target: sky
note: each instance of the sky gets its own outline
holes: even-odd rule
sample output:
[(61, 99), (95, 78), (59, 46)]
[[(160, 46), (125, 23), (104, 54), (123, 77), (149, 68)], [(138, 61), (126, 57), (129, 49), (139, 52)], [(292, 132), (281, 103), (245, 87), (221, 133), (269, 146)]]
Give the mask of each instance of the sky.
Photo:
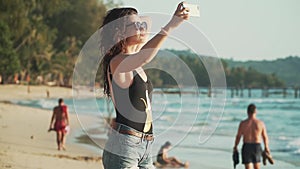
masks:
[[(200, 17), (191, 17), (188, 22), (201, 31), (210, 42), (216, 51), (216, 55), (221, 58), (225, 58), (243, 61), (250, 60), (274, 60), (278, 58), (284, 58), (288, 56), (300, 56), (300, 0), (211, 0), (186, 0), (187, 3), (196, 4), (200, 5)], [(176, 0), (120, 0), (124, 6), (131, 6), (136, 8), (141, 13), (159, 13), (171, 15), (175, 11), (177, 4), (182, 1)], [(183, 45), (171, 41), (166, 43), (162, 48), (186, 49)]]

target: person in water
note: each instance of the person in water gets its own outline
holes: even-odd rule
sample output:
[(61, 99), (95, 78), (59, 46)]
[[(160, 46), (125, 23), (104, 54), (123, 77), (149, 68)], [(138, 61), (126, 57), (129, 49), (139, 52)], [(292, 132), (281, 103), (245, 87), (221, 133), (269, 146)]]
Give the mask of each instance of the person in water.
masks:
[(163, 27), (159, 33), (149, 40), (147, 39), (149, 22), (143, 20), (138, 14), (137, 10), (133, 8), (115, 8), (108, 11), (105, 17), (102, 25), (99, 30), (100, 38), (100, 52), (103, 56), (101, 63), (103, 78), (104, 93), (112, 100), (115, 108), (116, 116), (114, 127), (110, 133), (103, 152), (103, 165), (105, 169), (134, 168), (154, 168), (151, 156), (151, 148), (154, 140), (152, 118), (151, 102), (152, 98), (152, 84), (144, 70), (143, 67), (153, 59), (166, 39), (168, 34), (182, 23), (189, 18), (189, 14), (185, 12), (188, 9), (183, 7), (183, 3), (180, 3), (170, 21)]
[(171, 148), (171, 144), (168, 140), (160, 149), (157, 156), (157, 162), (158, 162), (160, 166), (164, 167), (176, 167), (174, 168), (183, 167), (187, 167), (189, 166), (189, 162), (186, 162), (184, 163), (179, 160), (175, 157), (168, 157), (168, 152)]
[(60, 150), (62, 149), (65, 150), (67, 149), (65, 147), (66, 135), (69, 125), (69, 114), (67, 108), (67, 107), (64, 103), (63, 99), (61, 97), (58, 101), (58, 106), (54, 107), (52, 116), (49, 129), (48, 131), (55, 130), (56, 132), (56, 139), (58, 148), (56, 149)]
[[(272, 164), (273, 160), (271, 156), (270, 157), (269, 141), (267, 133), (267, 130), (265, 125), (264, 122), (256, 118), (257, 110), (256, 111), (256, 106), (254, 104), (250, 104), (247, 109), (248, 118), (240, 122), (234, 145), (234, 151), (238, 151), (237, 147), (240, 141), (241, 137), (243, 137), (242, 158), (242, 162), (245, 166), (245, 169), (250, 169), (253, 164), (253, 169), (259, 169), (260, 167), (260, 163), (262, 154), (267, 154), (269, 162)], [(265, 149), (263, 153), (261, 145), (261, 140), (263, 140)]]

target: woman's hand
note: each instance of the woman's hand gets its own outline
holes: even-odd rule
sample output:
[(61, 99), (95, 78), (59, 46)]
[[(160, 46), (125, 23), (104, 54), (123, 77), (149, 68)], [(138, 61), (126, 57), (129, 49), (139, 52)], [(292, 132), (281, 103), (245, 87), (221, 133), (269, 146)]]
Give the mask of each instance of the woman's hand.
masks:
[(185, 2), (180, 2), (182, 3), (179, 3), (175, 12), (171, 21), (175, 18), (179, 18), (179, 20), (175, 20), (179, 22), (179, 24), (183, 22), (183, 20), (188, 20), (189, 18), (189, 12), (187, 11), (191, 10), (189, 8), (184, 6)]
[(49, 133), (51, 131), (54, 130), (54, 128), (50, 126), (48, 130)]
[(186, 7), (184, 7), (184, 3), (186, 2), (182, 2), (180, 3), (179, 3), (175, 12), (172, 18), (168, 24), (163, 28), (166, 31), (170, 31), (168, 30), (173, 29), (179, 26), (184, 20), (188, 20), (189, 18), (189, 13), (186, 11), (190, 10)]

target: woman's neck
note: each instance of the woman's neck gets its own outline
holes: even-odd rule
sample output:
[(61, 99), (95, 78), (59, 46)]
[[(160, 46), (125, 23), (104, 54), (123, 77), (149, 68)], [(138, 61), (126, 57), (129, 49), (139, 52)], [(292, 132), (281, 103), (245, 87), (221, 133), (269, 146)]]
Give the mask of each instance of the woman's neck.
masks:
[(125, 47), (124, 54), (132, 54), (137, 53), (140, 49), (140, 45), (129, 45)]

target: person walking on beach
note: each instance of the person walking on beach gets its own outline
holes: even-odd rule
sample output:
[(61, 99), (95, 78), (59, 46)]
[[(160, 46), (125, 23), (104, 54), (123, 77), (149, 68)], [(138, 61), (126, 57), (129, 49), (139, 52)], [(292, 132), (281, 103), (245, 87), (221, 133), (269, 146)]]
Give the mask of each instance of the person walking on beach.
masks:
[(167, 39), (167, 35), (189, 17), (188, 13), (183, 12), (188, 9), (183, 7), (183, 3), (180, 3), (177, 8), (172, 18), (168, 24), (162, 28), (160, 32), (147, 42), (147, 30), (149, 26), (149, 22), (144, 21), (139, 17), (136, 9), (132, 8), (115, 8), (109, 11), (104, 18), (103, 24), (100, 28), (100, 51), (104, 56), (101, 62), (104, 85), (104, 94), (111, 98), (114, 104), (116, 115), (116, 123), (110, 134), (105, 146), (103, 153), (103, 165), (105, 169), (136, 168), (154, 168), (150, 152), (154, 138), (153, 134), (152, 115), (151, 105), (152, 85), (142, 67), (151, 61), (156, 55), (163, 42)]
[(54, 107), (52, 116), (49, 129), (48, 131), (55, 130), (56, 132), (56, 138), (57, 142), (58, 150), (62, 150), (60, 149), (66, 150), (65, 146), (66, 136), (67, 131), (69, 126), (69, 114), (67, 108), (67, 107), (64, 103), (63, 99), (61, 97), (58, 101), (58, 106)]
[[(263, 139), (265, 149), (264, 152), (268, 154), (270, 154), (269, 143), (266, 127), (263, 121), (260, 120), (256, 118), (257, 110), (256, 111), (256, 106), (254, 104), (250, 104), (247, 109), (248, 118), (240, 122), (234, 145), (233, 151), (238, 151), (237, 147), (240, 141), (241, 137), (243, 137), (242, 158), (242, 162), (245, 166), (245, 169), (250, 169), (253, 164), (253, 169), (259, 169), (260, 167), (261, 156), (262, 154), (261, 139)], [(270, 161), (272, 162), (271, 156), (269, 155), (268, 156)]]
[(171, 147), (171, 144), (168, 140), (160, 149), (157, 156), (157, 161), (161, 167), (176, 167), (174, 168), (183, 167), (188, 168), (189, 164), (189, 162), (185, 162), (185, 163), (182, 162), (175, 157), (168, 157), (168, 151), (169, 151)]

